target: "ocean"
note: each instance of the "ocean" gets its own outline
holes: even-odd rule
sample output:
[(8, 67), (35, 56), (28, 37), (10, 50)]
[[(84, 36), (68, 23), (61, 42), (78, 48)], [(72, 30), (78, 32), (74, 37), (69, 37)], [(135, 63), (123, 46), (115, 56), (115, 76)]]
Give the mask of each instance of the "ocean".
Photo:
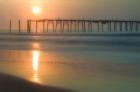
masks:
[(118, 36), (120, 35), (113, 36), (109, 35), (79, 36), (61, 36), (39, 35), (14, 35), (9, 34), (5, 35), (0, 35), (0, 72), (3, 73), (8, 74), (25, 79), (32, 82), (38, 83), (44, 85), (49, 85), (69, 89), (80, 92), (140, 92), (140, 71), (139, 73), (140, 67), (140, 36), (131, 35), (131, 36), (124, 35)]

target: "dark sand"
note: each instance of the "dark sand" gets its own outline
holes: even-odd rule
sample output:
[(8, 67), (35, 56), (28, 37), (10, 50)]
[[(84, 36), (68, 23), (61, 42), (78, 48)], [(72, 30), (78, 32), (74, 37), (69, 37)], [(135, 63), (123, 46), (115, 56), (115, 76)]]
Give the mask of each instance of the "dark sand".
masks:
[(0, 92), (75, 92), (73, 91), (61, 88), (54, 87), (48, 86), (44, 86), (40, 84), (33, 83), (20, 78), (9, 75), (4, 74), (0, 74)]

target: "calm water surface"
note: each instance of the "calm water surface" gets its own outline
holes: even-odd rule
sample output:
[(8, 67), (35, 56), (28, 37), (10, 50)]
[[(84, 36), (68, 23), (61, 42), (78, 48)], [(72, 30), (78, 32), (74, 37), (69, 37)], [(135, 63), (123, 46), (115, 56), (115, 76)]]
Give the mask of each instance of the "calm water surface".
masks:
[(30, 81), (39, 83), (43, 85), (48, 85), (66, 88), (81, 92), (140, 92), (140, 71), (139, 73), (140, 67), (140, 37), (136, 37), (118, 36), (114, 37), (108, 36), (81, 37), (69, 37), (65, 36), (61, 37), (48, 36), (50, 37), (40, 36), (14, 36), (8, 35), (6, 36), (0, 36), (0, 72), (9, 74), (20, 77), (26, 79)]

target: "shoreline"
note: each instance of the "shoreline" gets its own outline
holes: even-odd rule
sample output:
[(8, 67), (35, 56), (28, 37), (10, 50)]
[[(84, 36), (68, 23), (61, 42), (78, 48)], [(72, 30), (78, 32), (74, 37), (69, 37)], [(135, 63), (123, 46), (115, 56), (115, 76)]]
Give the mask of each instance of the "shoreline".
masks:
[(14, 76), (1, 73), (0, 74), (0, 92), (76, 92), (74, 91), (62, 88), (49, 86), (46, 86), (39, 84), (31, 82), (28, 81)]

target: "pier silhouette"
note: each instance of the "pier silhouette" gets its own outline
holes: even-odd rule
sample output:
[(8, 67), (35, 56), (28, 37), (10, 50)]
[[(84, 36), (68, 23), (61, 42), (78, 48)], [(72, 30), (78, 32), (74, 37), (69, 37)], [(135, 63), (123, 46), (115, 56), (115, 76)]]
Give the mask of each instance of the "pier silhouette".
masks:
[[(127, 33), (128, 32), (139, 32), (140, 30), (139, 25), (140, 27), (140, 21), (138, 20), (94, 20), (78, 19), (47, 19), (37, 20), (33, 20), (29, 19), (28, 21), (27, 19), (27, 31), (25, 32), (30, 33), (34, 32), (31, 30), (35, 29), (35, 33), (37, 33), (41, 31), (39, 30), (38, 30), (41, 23), (41, 29), (42, 27), (41, 33), (50, 33), (54, 34), (59, 33), (61, 34), (66, 33), (84, 33), (82, 34), (91, 33), (98, 33), (107, 32), (105, 33), (118, 32), (123, 33), (123, 32)], [(19, 19), (18, 24), (18, 31), (20, 34), (21, 30), (21, 23)], [(12, 22), (10, 19), (9, 28), (9, 32), (12, 32)], [(32, 25), (35, 23), (35, 26)]]
[(49, 32), (49, 27), (52, 26), (53, 33), (58, 32), (58, 31), (62, 33), (67, 31), (68, 32), (74, 33), (75, 32), (84, 32), (82, 33), (87, 32), (85, 33), (90, 32), (96, 32), (94, 31), (101, 32), (119, 32), (117, 31), (121, 32), (125, 31), (126, 32), (130, 31), (131, 32), (137, 32), (139, 31), (139, 27), (140, 21), (128, 20), (82, 20), (78, 19), (76, 20), (60, 19), (46, 19), (42, 20), (28, 20), (27, 23), (27, 30), (30, 34), (31, 30), (33, 21), (34, 22), (36, 23), (36, 32), (38, 32), (38, 23), (42, 23), (43, 31), (41, 32)]

